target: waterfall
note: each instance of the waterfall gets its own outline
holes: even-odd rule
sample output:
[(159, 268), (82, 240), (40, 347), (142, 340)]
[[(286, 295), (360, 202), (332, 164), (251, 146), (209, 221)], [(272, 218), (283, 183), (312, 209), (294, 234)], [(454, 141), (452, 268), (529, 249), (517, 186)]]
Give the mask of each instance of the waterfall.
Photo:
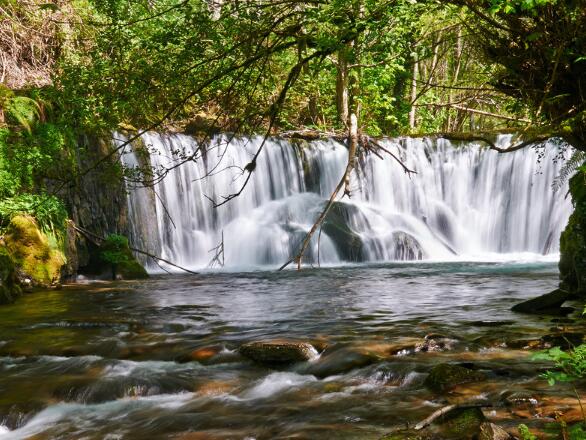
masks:
[[(372, 154), (360, 158), (351, 180), (352, 198), (338, 199), (309, 249), (306, 262), (333, 264), (348, 262), (428, 259), (432, 260), (513, 258), (521, 254), (538, 256), (557, 253), (559, 237), (571, 212), (571, 202), (565, 197), (567, 186), (554, 191), (552, 185), (562, 164), (563, 151), (554, 143), (502, 155), (477, 143), (454, 145), (446, 140), (399, 138), (381, 142), (418, 174), (408, 176), (390, 156), (383, 160)], [(123, 163), (132, 170), (145, 160), (154, 170), (155, 175), (167, 174), (152, 187), (144, 188), (129, 183), (129, 218), (131, 226), (131, 240), (135, 245), (185, 267), (206, 268), (213, 256), (212, 250), (223, 240), (225, 265), (235, 269), (281, 264), (293, 255), (341, 177), (346, 166), (347, 150), (344, 145), (334, 141), (293, 142), (275, 138), (267, 140), (248, 185), (239, 196), (214, 209), (210, 200), (220, 202), (241, 188), (248, 174), (244, 169), (261, 145), (262, 137), (233, 138), (218, 134), (202, 150), (195, 139), (186, 135), (145, 133), (140, 141), (150, 154), (144, 156), (126, 146), (122, 156)], [(511, 136), (502, 135), (496, 140), (499, 145), (507, 146)], [(116, 134), (117, 142), (123, 142), (124, 138)]]

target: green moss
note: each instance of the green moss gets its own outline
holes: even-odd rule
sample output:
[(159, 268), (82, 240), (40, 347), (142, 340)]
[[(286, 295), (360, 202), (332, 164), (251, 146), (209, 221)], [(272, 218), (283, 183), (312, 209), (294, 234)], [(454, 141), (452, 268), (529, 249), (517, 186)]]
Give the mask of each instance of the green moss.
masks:
[(433, 391), (440, 392), (448, 391), (458, 385), (473, 382), (481, 381), (485, 379), (485, 375), (481, 372), (469, 369), (458, 365), (446, 364), (445, 363), (436, 365), (431, 369), (429, 374), (425, 381), (425, 386), (426, 386)]
[(574, 293), (586, 294), (586, 173), (581, 167), (577, 172), (570, 180), (570, 191), (575, 209), (570, 218), (567, 225), (560, 238), (560, 260), (559, 265), (561, 282), (564, 289)]
[(469, 439), (476, 438), (480, 430), (480, 426), (485, 419), (484, 415), (480, 408), (466, 408), (451, 415), (451, 416), (442, 426), (442, 432), (446, 438), (455, 439)]
[(121, 235), (115, 234), (111, 234), (99, 248), (100, 259), (105, 265), (110, 265), (112, 272), (112, 276), (115, 280), (118, 276), (124, 279), (141, 279), (149, 277), (143, 266), (138, 263), (129, 247), (128, 239)]
[(426, 440), (429, 438), (422, 435), (417, 434), (408, 430), (403, 430), (401, 431), (392, 433), (384, 435), (380, 440)]
[(15, 266), (7, 250), (4, 246), (0, 246), (0, 304), (5, 304), (13, 302), (17, 296), (21, 295), (21, 290), (17, 283), (16, 272)]
[(62, 267), (66, 261), (62, 251), (58, 249), (57, 244), (55, 240), (50, 240), (48, 236), (40, 230), (39, 226), (31, 216), (19, 215), (12, 218), (6, 230), (5, 239), (7, 251), (15, 264), (22, 272), (31, 277), (34, 283), (40, 285), (48, 285), (59, 281)]

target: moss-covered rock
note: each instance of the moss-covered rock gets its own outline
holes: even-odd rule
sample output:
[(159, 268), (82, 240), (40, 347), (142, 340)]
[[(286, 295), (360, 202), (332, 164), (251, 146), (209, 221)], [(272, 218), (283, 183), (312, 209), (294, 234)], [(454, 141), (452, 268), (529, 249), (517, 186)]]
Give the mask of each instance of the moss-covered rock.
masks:
[(128, 240), (123, 235), (111, 234), (100, 246), (98, 252), (98, 256), (102, 263), (104, 268), (109, 267), (113, 278), (129, 279), (141, 279), (148, 278), (148, 274), (142, 265), (135, 258), (129, 246)]
[(61, 269), (65, 263), (65, 258), (63, 253), (59, 248), (55, 239), (49, 237), (41, 231), (34, 218), (24, 215), (20, 215), (12, 218), (7, 228), (4, 238), (7, 251), (16, 267), (20, 271), (36, 285), (45, 286), (58, 282), (61, 275)]
[(483, 422), (480, 427), (480, 432), (478, 440), (512, 440), (513, 438), (508, 432), (499, 426), (489, 422)]
[(5, 304), (13, 302), (17, 296), (21, 295), (21, 289), (17, 282), (16, 268), (6, 248), (2, 245), (0, 245), (0, 304)]
[(560, 238), (560, 257), (559, 266), (561, 283), (560, 287), (571, 292), (582, 295), (586, 294), (586, 172), (580, 168), (577, 173), (570, 179), (570, 191), (574, 207), (574, 211), (570, 217), (567, 225)]
[(445, 423), (442, 424), (441, 429), (442, 436), (447, 439), (463, 439), (476, 439), (479, 435), (482, 423), (486, 420), (481, 408), (465, 408), (460, 410), (455, 411), (445, 418)]
[(433, 420), (430, 425), (420, 428), (408, 428), (399, 430), (385, 435), (379, 440), (477, 440), (480, 433), (482, 425), (486, 423), (486, 419), (480, 407), (455, 407)]
[(424, 383), (426, 387), (427, 387), (433, 391), (440, 392), (448, 391), (458, 385), (468, 383), (482, 381), (486, 379), (485, 374), (479, 371), (474, 370), (458, 365), (444, 363), (436, 365), (430, 370), (429, 374)]
[(255, 341), (242, 345), (239, 350), (242, 355), (251, 359), (257, 362), (266, 363), (289, 363), (306, 361), (315, 358), (318, 354), (316, 349), (309, 343), (300, 341), (282, 340), (269, 340), (265, 341)]
[(380, 438), (380, 440), (429, 440), (434, 438), (428, 434), (424, 433), (418, 433), (412, 430), (408, 429), (404, 429), (402, 430), (387, 434)]

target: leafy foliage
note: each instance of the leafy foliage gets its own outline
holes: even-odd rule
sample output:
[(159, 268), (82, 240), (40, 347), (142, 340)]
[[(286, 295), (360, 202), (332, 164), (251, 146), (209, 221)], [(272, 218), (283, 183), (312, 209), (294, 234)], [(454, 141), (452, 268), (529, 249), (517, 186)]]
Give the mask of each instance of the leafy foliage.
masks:
[(572, 381), (586, 377), (586, 344), (582, 344), (567, 352), (558, 347), (552, 348), (546, 351), (535, 355), (533, 359), (550, 361), (555, 363), (556, 371), (549, 371), (544, 373), (544, 377), (551, 386), (558, 382), (567, 382)]
[(102, 245), (100, 255), (102, 260), (115, 266), (116, 265), (126, 262), (130, 260), (128, 253), (128, 239), (124, 236), (117, 234), (110, 234)]
[(524, 424), (520, 424), (518, 427), (519, 433), (521, 435), (521, 439), (524, 440), (537, 440), (537, 437), (531, 433), (528, 427)]
[(39, 194), (21, 194), (16, 196), (3, 199), (0, 200), (0, 223), (6, 225), (9, 223), (12, 218), (18, 215), (29, 215), (34, 217), (42, 230), (46, 233), (50, 232), (57, 235), (63, 230), (68, 214), (62, 202), (57, 197)]

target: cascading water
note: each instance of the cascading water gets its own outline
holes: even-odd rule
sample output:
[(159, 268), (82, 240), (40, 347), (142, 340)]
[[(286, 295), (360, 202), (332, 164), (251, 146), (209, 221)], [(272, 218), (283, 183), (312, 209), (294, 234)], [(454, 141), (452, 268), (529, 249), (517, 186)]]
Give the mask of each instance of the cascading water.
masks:
[[(403, 159), (417, 174), (410, 177), (389, 157), (382, 160), (372, 154), (361, 159), (351, 180), (352, 199), (345, 198), (336, 203), (312, 243), (306, 261), (334, 264), (346, 261), (374, 261), (428, 259), (496, 259), (514, 253), (549, 254), (557, 252), (559, 236), (571, 211), (571, 204), (564, 196), (568, 188), (553, 189), (552, 185), (561, 165), (558, 148), (553, 142), (542, 149), (532, 148), (502, 155), (474, 143), (454, 146), (447, 140), (434, 141), (404, 138), (384, 141), (385, 146)], [(246, 189), (237, 197), (214, 210), (210, 199), (218, 202), (240, 189), (248, 173), (244, 170), (263, 140), (259, 137), (229, 139), (225, 136), (214, 137), (203, 156), (194, 137), (148, 133), (141, 138), (150, 151), (150, 164), (157, 173), (169, 169), (166, 177), (149, 189), (130, 186), (129, 205), (132, 243), (185, 267), (198, 268), (207, 266), (213, 255), (209, 252), (223, 240), (225, 265), (229, 267), (245, 267), (281, 264), (295, 254), (304, 235), (310, 228), (341, 177), (346, 165), (347, 149), (335, 141), (317, 141), (299, 145), (285, 140), (268, 139)], [(126, 167), (133, 168), (141, 162), (128, 147), (122, 156)], [(499, 136), (497, 143), (507, 146), (510, 136)], [(176, 167), (187, 155), (195, 158)]]

